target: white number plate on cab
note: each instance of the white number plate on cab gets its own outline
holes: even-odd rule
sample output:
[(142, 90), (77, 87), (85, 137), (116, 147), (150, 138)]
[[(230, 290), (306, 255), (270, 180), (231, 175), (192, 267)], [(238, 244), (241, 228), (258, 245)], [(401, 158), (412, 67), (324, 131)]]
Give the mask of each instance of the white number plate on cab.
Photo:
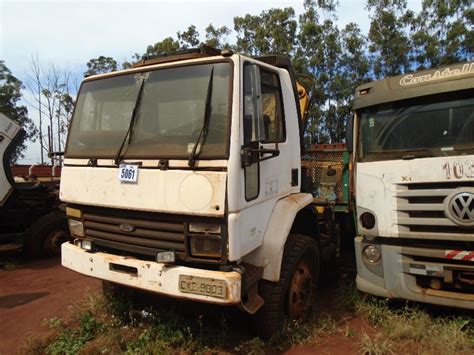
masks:
[(123, 182), (135, 183), (137, 182), (138, 174), (138, 165), (120, 164), (119, 169), (118, 179)]

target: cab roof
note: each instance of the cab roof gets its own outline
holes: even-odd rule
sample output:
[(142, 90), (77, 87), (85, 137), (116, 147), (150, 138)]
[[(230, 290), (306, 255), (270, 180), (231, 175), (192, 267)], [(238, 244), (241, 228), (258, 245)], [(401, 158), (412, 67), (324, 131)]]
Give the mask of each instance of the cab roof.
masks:
[(361, 85), (356, 88), (354, 102), (352, 108), (354, 110), (375, 105), (417, 97), (435, 94), (462, 90), (474, 88), (474, 61), (470, 61), (418, 72), (391, 77)]

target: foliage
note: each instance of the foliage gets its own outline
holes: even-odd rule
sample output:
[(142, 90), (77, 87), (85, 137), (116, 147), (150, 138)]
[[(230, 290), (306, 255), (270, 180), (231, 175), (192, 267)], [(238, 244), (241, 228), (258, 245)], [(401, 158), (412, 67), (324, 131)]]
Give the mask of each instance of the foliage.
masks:
[[(86, 343), (94, 338), (103, 327), (101, 323), (97, 321), (91, 312), (86, 311), (81, 315), (79, 327), (71, 329), (67, 328), (63, 330), (56, 340), (47, 346), (46, 352), (50, 354), (76, 354)], [(62, 328), (63, 324), (55, 318), (51, 323), (52, 327)]]
[(180, 48), (179, 42), (171, 37), (168, 37), (161, 41), (147, 47), (145, 55), (152, 56), (159, 55), (163, 55), (175, 52)]
[(116, 60), (111, 57), (100, 56), (97, 58), (93, 58), (88, 61), (87, 66), (88, 70), (84, 74), (86, 77), (91, 75), (100, 74), (116, 71), (118, 66)]
[(225, 48), (227, 49), (231, 47), (226, 41), (226, 37), (232, 32), (228, 27), (224, 26), (218, 27), (220, 28), (215, 28), (212, 24), (208, 24), (210, 25), (205, 29), (205, 40), (206, 38), (205, 44), (212, 47), (217, 48)]
[[(135, 54), (134, 59), (138, 60), (143, 56), (165, 55), (183, 49), (198, 47), (204, 44), (219, 48), (230, 48), (237, 52), (251, 56), (267, 54), (286, 54), (291, 57), (300, 82), (306, 87), (312, 100), (308, 113), (305, 139), (307, 144), (344, 141), (346, 123), (351, 114), (351, 107), (355, 88), (362, 83), (388, 76), (397, 75), (410, 71), (438, 66), (473, 59), (474, 41), (474, 12), (469, 0), (440, 1), (436, 0), (423, 0), (421, 10), (417, 13), (409, 9), (406, 0), (366, 0), (366, 10), (370, 25), (369, 33), (364, 34), (356, 23), (350, 23), (342, 28), (335, 23), (339, 2), (335, 0), (304, 0), (304, 12), (298, 17), (292, 7), (274, 8), (263, 11), (259, 15), (248, 14), (234, 18), (233, 31), (226, 26), (216, 27), (210, 23), (202, 37), (195, 25), (190, 25), (186, 30), (177, 32), (176, 37), (168, 37), (148, 46), (143, 54)], [(122, 67), (131, 67), (127, 61)], [(236, 39), (229, 43), (230, 36)]]
[(252, 15), (248, 14), (243, 17), (234, 17), (234, 28), (237, 35), (237, 39), (235, 47), (239, 53), (250, 55), (275, 54), (292, 54), (295, 47), (297, 26), (297, 22), (295, 18), (295, 10), (289, 7), (281, 9), (271, 9), (263, 12), (259, 15)]
[(474, 49), (474, 33), (472, 30), (474, 23), (474, 11), (471, 0), (456, 0), (446, 1), (424, 0), (422, 4), (422, 11), (414, 18), (412, 28), (413, 55), (412, 60), (415, 64), (415, 69), (422, 69), (461, 61), (473, 57)]
[(17, 146), (10, 159), (12, 164), (24, 156), (24, 151), (26, 148), (26, 140), (35, 140), (35, 135), (37, 134), (37, 130), (31, 118), (29, 118), (27, 108), (19, 103), (22, 97), (21, 90), (24, 88), (22, 82), (14, 76), (8, 68), (3, 60), (0, 60), (0, 111), (21, 126), (26, 133)]

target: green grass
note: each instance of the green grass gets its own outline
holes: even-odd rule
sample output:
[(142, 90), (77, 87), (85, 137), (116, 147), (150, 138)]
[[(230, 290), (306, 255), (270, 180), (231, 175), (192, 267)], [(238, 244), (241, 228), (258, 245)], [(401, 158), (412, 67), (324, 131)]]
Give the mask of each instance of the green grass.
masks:
[[(356, 291), (354, 283), (349, 280), (342, 280), (326, 289), (326, 295), (319, 300), (316, 311), (309, 316), (306, 322), (292, 322), (266, 343), (246, 332), (247, 325), (237, 322), (244, 322), (246, 318), (221, 308), (206, 309), (198, 306), (190, 313), (183, 310), (179, 303), (170, 302), (160, 308), (160, 302), (154, 307), (140, 305), (123, 299), (109, 299), (99, 295), (92, 295), (85, 301), (73, 308), (66, 321), (54, 318), (46, 322), (49, 332), (43, 337), (31, 338), (22, 349), (22, 353), (37, 354), (95, 354), (99, 353), (114, 354), (145, 354), (193, 353), (204, 354), (223, 353), (256, 354), (281, 353), (295, 346), (304, 345), (317, 347), (339, 341), (345, 341), (351, 344), (355, 352), (371, 355), (388, 354), (474, 354), (474, 320), (468, 316), (456, 315), (444, 316), (434, 315), (428, 310), (407, 304), (398, 307), (388, 300), (372, 297), (364, 297)], [(350, 319), (357, 319), (360, 323), (350, 323)]]
[(472, 317), (463, 314), (446, 316), (433, 315), (429, 310), (407, 303), (403, 307), (393, 305), (390, 301), (374, 297), (360, 298), (355, 299), (357, 313), (366, 318), (373, 327), (379, 332), (375, 338), (370, 338), (366, 335), (361, 340), (361, 352), (366, 354), (397, 353), (444, 354), (474, 354), (474, 321)]

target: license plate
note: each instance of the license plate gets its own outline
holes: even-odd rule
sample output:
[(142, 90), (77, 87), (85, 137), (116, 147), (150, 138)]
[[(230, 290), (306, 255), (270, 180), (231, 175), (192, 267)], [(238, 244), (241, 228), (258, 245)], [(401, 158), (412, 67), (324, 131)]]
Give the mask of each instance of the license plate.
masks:
[(123, 182), (129, 182), (133, 183), (137, 182), (138, 174), (138, 165), (137, 165), (120, 164), (119, 168), (118, 179)]
[(182, 292), (209, 296), (219, 298), (226, 298), (227, 282), (223, 280), (218, 280), (210, 278), (195, 277), (191, 276), (184, 275), (180, 275), (179, 280), (179, 290)]

